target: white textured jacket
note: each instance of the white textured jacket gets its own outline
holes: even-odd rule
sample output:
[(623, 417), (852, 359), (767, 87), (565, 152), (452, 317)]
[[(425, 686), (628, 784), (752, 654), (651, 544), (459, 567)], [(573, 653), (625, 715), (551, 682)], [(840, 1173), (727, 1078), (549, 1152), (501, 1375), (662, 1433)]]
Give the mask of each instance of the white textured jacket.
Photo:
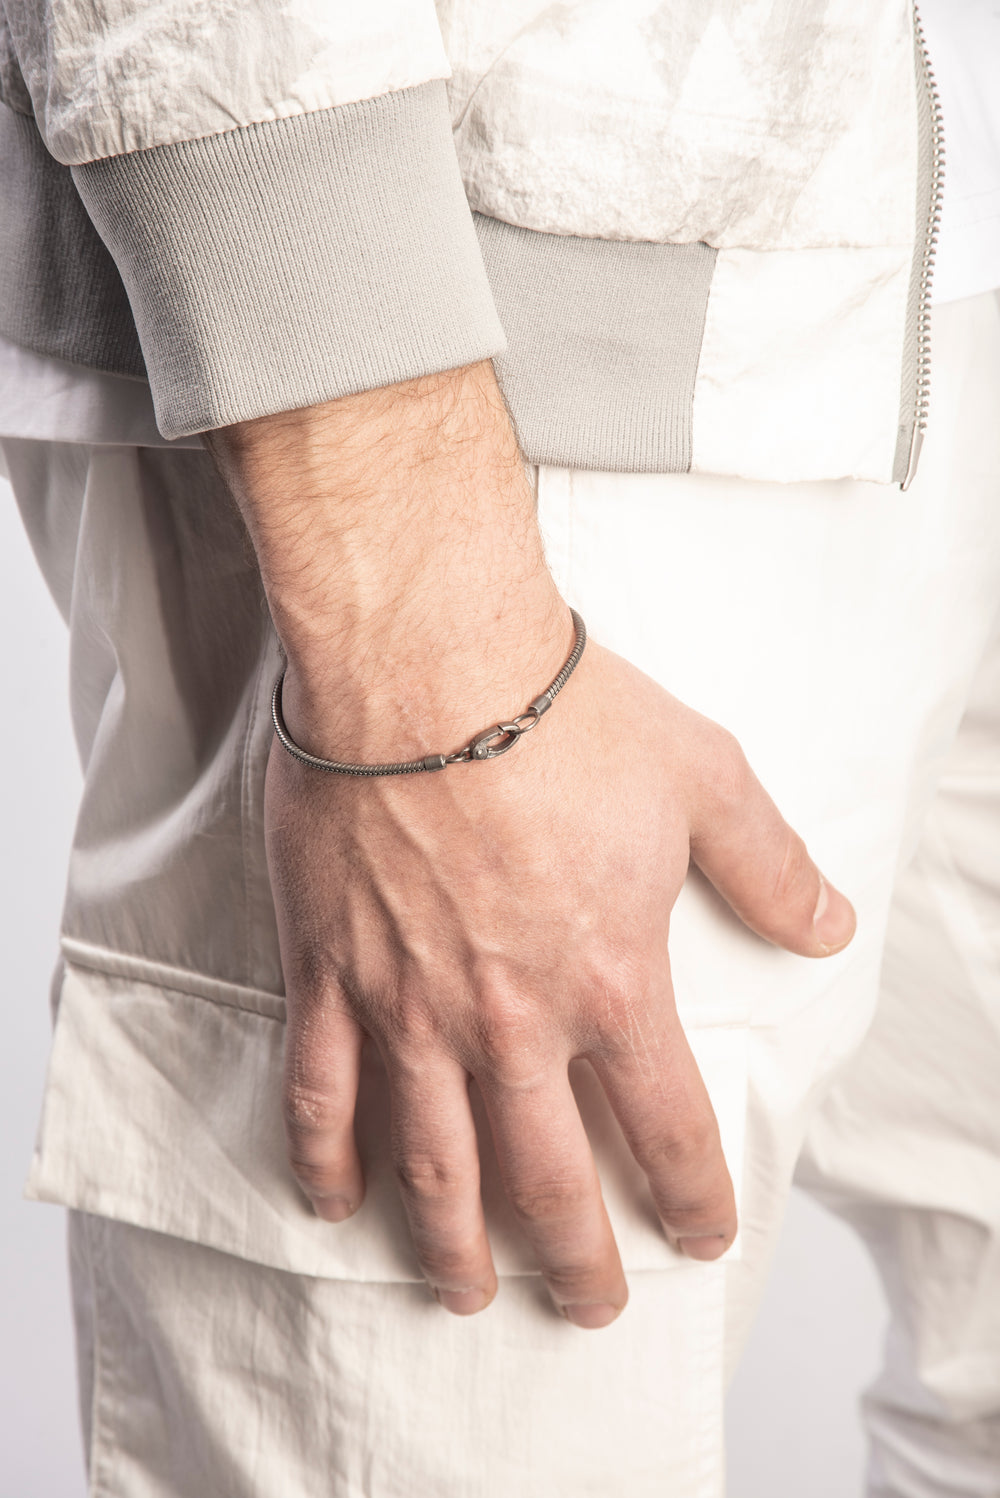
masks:
[[(942, 151), (938, 109), (911, 0), (415, 0), (3, 0), (0, 36), (0, 331), (26, 348), (149, 380), (162, 433), (177, 436), (493, 355), (529, 460), (595, 468), (707, 471), (765, 479), (853, 477), (902, 482), (915, 460), (928, 390), (927, 300)], [(783, 419), (794, 389), (796, 424)]]

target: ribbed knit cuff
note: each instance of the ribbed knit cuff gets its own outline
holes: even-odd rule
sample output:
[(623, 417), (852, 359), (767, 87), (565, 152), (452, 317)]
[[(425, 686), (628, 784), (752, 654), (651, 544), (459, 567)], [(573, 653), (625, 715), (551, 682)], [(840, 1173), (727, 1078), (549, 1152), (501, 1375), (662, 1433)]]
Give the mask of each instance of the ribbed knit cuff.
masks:
[(505, 347), (455, 157), (444, 83), (436, 81), (353, 104), (73, 167), (77, 189), (119, 268), (135, 315), (160, 429), (165, 437), (177, 437), (462, 365), (498, 353)]
[(691, 466), (694, 391), (717, 252), (708, 245), (615, 241), (538, 233), (477, 214), (476, 223), (486, 269), (509, 342), (509, 352), (497, 360), (497, 373), (526, 458), (531, 463), (611, 471), (684, 472)]

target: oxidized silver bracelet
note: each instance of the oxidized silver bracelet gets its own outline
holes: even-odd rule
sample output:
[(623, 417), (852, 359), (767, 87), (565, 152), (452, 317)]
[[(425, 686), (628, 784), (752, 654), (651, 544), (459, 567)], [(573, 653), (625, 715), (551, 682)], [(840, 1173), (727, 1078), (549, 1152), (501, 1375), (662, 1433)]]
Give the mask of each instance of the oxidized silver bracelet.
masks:
[(282, 687), (285, 674), (283, 670), (274, 685), (271, 706), (273, 725), (278, 739), (288, 753), (304, 764), (326, 772), (358, 776), (388, 776), (440, 770), (447, 765), (493, 759), (505, 753), (515, 745), (523, 734), (534, 728), (567, 681), (581, 658), (587, 638), (584, 622), (578, 613), (570, 609), (575, 629), (574, 646), (564, 666), (547, 690), (533, 700), (523, 714), (511, 720), (499, 722), (475, 736), (464, 748), (448, 755), (433, 753), (420, 759), (399, 763), (357, 764), (325, 759), (309, 754), (294, 742), (286, 730), (282, 713)]

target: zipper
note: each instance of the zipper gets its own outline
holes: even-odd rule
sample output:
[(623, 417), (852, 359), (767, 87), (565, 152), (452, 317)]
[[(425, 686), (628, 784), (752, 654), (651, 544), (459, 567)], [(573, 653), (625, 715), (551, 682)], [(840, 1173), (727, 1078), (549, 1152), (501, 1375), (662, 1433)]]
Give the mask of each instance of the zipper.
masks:
[(944, 174), (944, 143), (941, 101), (929, 55), (919, 5), (914, 1), (913, 9), (915, 39), (921, 65), (930, 125), (930, 176), (928, 213), (920, 268), (916, 324), (916, 370), (914, 419), (906, 472), (900, 486), (903, 491), (908, 489), (916, 473), (927, 423), (931, 383), (930, 360), (931, 289), (942, 210)]

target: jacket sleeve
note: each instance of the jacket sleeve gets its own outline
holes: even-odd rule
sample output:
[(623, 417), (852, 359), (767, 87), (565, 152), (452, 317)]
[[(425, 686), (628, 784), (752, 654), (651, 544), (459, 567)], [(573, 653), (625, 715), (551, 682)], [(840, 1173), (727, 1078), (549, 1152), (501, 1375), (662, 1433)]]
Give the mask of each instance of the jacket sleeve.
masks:
[(133, 309), (161, 431), (169, 438), (189, 434), (489, 357), (505, 347), (455, 156), (445, 82), (449, 69), (431, 0), (160, 0), (3, 0), (15, 51), (48, 152), (71, 168), (78, 192), (122, 276)]

